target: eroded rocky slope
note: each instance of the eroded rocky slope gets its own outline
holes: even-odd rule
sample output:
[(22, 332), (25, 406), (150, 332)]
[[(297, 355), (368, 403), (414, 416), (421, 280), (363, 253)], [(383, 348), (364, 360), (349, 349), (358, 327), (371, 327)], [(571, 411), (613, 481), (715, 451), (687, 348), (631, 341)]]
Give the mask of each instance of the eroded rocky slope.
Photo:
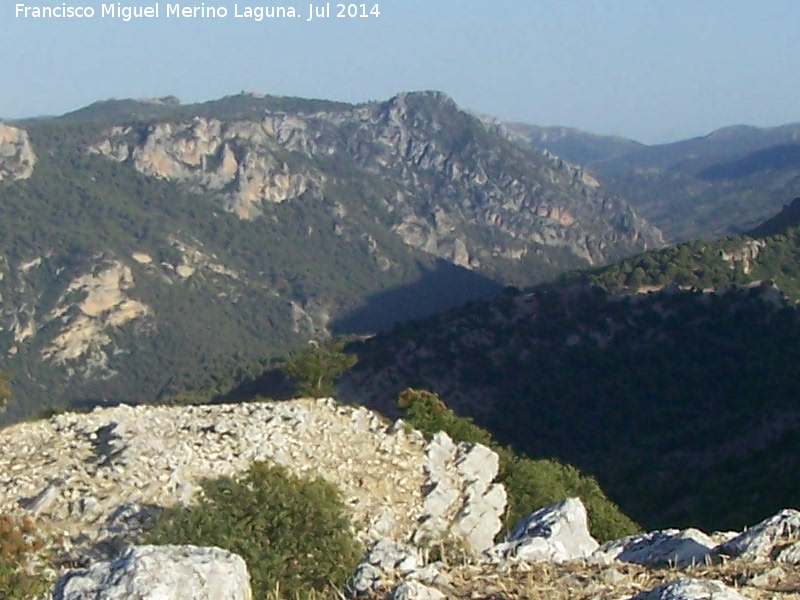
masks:
[[(260, 120), (226, 122), (198, 117), (188, 122), (151, 124), (145, 130), (117, 127), (108, 130), (104, 139), (89, 149), (119, 162), (130, 160), (138, 171), (148, 175), (181, 182), (218, 194), (224, 208), (247, 220), (262, 215), (262, 204), (325, 195), (328, 185), (368, 174), (391, 184), (380, 199), (390, 214), (391, 227), (406, 243), (464, 267), (478, 268), (494, 255), (517, 260), (538, 249), (561, 248), (593, 265), (635, 248), (653, 247), (663, 243), (659, 232), (637, 217), (622, 199), (609, 194), (587, 173), (552, 156), (544, 157), (522, 151), (492, 133), (443, 94), (400, 94), (387, 102), (306, 114), (268, 113)], [(357, 172), (342, 171), (340, 163), (346, 160)]]

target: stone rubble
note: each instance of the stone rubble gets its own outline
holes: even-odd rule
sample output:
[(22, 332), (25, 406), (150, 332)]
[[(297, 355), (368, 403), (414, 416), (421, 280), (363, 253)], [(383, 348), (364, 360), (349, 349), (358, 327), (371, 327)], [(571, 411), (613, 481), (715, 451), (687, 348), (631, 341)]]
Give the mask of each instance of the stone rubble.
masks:
[(408, 581), (400, 584), (393, 589), (389, 596), (390, 600), (443, 600), (446, 598), (445, 594), (438, 590), (424, 585), (415, 581)]
[(162, 507), (192, 502), (203, 479), (244, 473), (253, 461), (269, 461), (286, 467), (296, 474), (320, 477), (339, 487), (352, 514), (358, 537), (367, 544), (377, 541), (432, 544), (454, 531), (475, 551), (492, 545), (505, 505), (505, 490), (492, 482), (497, 472), (498, 455), (482, 445), (456, 444), (441, 435), (428, 445), (422, 435), (399, 422), (391, 426), (383, 417), (364, 408), (340, 405), (331, 399), (299, 399), (294, 401), (176, 407), (158, 406), (125, 406), (97, 409), (88, 414), (65, 413), (40, 422), (19, 424), (0, 431), (0, 445), (13, 450), (0, 454), (0, 513), (36, 516), (44, 527), (63, 537), (66, 550), (95, 559), (109, 557), (136, 540), (139, 530)]
[(422, 515), (425, 443), (420, 433), (400, 427), (386, 433), (388, 422), (364, 408), (341, 406), (330, 400), (302, 399), (288, 402), (173, 407), (161, 406), (125, 406), (97, 409), (88, 414), (65, 413), (44, 421), (18, 424), (0, 431), (0, 445), (8, 450), (0, 455), (0, 511), (21, 517), (34, 513), (45, 528), (66, 536), (67, 545), (77, 546), (76, 551), (107, 544), (118, 546), (135, 540), (135, 533), (153, 509), (191, 501), (202, 479), (243, 474), (253, 461), (270, 461), (287, 467), (296, 474), (321, 477), (340, 487), (361, 539), (409, 539)]

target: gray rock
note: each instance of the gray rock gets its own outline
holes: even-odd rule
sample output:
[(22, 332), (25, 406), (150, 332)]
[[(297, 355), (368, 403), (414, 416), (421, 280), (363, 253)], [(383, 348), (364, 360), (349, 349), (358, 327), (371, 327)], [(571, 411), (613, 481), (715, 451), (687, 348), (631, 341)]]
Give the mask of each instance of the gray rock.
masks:
[(747, 600), (732, 589), (717, 581), (692, 579), (679, 579), (668, 584), (659, 586), (649, 591), (643, 592), (630, 598), (629, 600)]
[(701, 531), (692, 528), (684, 530), (671, 529), (631, 536), (608, 542), (596, 550), (589, 558), (590, 562), (602, 564), (609, 564), (614, 561), (633, 563), (648, 566), (657, 566), (672, 565), (680, 567), (702, 563), (712, 552), (717, 545), (712, 538)]
[(571, 498), (558, 503), (542, 508), (519, 522), (512, 531), (507, 540), (495, 546), (489, 553), (489, 558), (498, 561), (508, 559), (527, 562), (550, 561), (558, 563), (576, 559), (588, 558), (598, 547), (598, 543), (591, 536), (588, 530), (586, 509), (578, 498)]
[(443, 600), (446, 596), (440, 591), (422, 584), (416, 581), (409, 581), (402, 583), (394, 588), (390, 595), (390, 600)]
[(786, 563), (796, 565), (800, 565), (800, 541), (799, 541), (781, 549), (777, 554), (775, 558), (776, 562)]
[(251, 600), (252, 596), (249, 584), (249, 575), (244, 561), (238, 556), (218, 548), (203, 548), (191, 546), (140, 546), (128, 548), (117, 560), (98, 563), (87, 569), (73, 570), (62, 576), (56, 587), (53, 600)]
[(463, 443), (456, 445), (446, 433), (438, 432), (428, 445), (424, 467), (427, 475), (425, 484), (421, 526), (413, 538), (416, 543), (435, 541), (449, 536), (462, 540), (467, 549), (476, 552), (481, 552), (491, 547), (495, 537), (502, 528), (502, 517), (507, 501), (505, 490), (501, 485), (492, 483), (498, 472), (499, 459), (496, 453), (484, 445)]
[(771, 559), (786, 544), (796, 541), (800, 533), (800, 511), (792, 509), (784, 509), (775, 515), (746, 530), (741, 534), (717, 547), (716, 551), (733, 557), (739, 557), (749, 560), (764, 560)]
[(60, 488), (59, 490), (60, 481), (56, 480), (48, 485), (32, 499), (24, 503), (25, 507), (36, 516), (48, 510), (60, 495)]
[(417, 551), (401, 544), (388, 539), (381, 539), (374, 543), (368, 550), (351, 577), (347, 587), (357, 595), (365, 594), (385, 586), (390, 583), (415, 571), (421, 565)]

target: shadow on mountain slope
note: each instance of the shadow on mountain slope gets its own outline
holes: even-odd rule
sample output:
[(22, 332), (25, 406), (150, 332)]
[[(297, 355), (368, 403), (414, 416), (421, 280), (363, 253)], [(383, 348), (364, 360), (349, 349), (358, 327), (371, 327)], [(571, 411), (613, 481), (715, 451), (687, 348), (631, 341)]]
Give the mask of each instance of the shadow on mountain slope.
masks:
[(422, 318), (462, 305), (471, 300), (488, 299), (496, 296), (503, 290), (501, 285), (485, 276), (451, 264), (443, 260), (439, 260), (433, 269), (421, 266), (422, 275), (415, 281), (376, 293), (367, 299), (365, 303), (332, 322), (329, 328), (334, 335), (359, 334), (366, 334), (389, 330), (395, 323)]
[[(382, 291), (368, 298), (366, 302), (331, 323), (330, 330), (335, 335), (364, 335), (389, 330), (394, 324), (428, 317), (474, 300), (494, 298), (501, 293), (502, 286), (487, 277), (440, 260), (433, 269), (420, 265), (421, 276), (413, 282)], [(283, 373), (278, 366), (266, 370), (256, 377), (242, 381), (217, 401), (247, 401), (259, 397), (267, 397), (278, 400), (287, 400), (297, 396), (296, 387)]]

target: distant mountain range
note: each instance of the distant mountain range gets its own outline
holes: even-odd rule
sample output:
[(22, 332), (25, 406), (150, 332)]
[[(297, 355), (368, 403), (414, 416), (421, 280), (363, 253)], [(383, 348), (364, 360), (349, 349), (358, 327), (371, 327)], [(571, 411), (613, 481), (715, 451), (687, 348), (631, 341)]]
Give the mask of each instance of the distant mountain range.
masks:
[(787, 200), (800, 194), (800, 122), (772, 128), (762, 128), (740, 125), (717, 130), (706, 136), (665, 144), (648, 146), (623, 138), (596, 135), (569, 128), (549, 127), (545, 128), (515, 124), (505, 126), (514, 138), (528, 146), (553, 153), (569, 161), (586, 167), (607, 187), (626, 198), (642, 216), (663, 230), (668, 240), (674, 242), (701, 237), (708, 238), (744, 232), (776, 212)]
[(202, 104), (182, 105), (171, 97), (151, 101), (107, 100), (63, 116), (0, 124), (0, 296), (0, 370), (11, 371), (14, 398), (4, 418), (18, 418), (48, 405), (82, 401), (150, 401), (199, 386), (222, 386), (310, 339), (337, 333), (367, 333), (498, 292), (506, 283), (527, 284), (547, 279), (568, 268), (604, 264), (664, 243), (660, 232), (581, 168), (520, 146), (461, 109), (445, 94), (421, 91), (361, 105), (244, 94)]

